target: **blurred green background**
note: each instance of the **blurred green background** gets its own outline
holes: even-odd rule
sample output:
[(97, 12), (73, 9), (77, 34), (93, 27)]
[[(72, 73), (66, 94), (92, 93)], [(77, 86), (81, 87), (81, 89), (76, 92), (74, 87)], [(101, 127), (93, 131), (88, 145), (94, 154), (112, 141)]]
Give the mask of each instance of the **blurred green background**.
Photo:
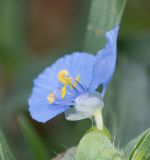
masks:
[[(80, 139), (91, 124), (90, 120), (84, 120), (77, 122), (67, 122), (62, 114), (45, 124), (38, 123), (32, 120), (28, 112), (27, 100), (31, 93), (33, 79), (47, 66), (53, 63), (59, 57), (76, 50), (82, 51), (86, 48), (88, 51), (92, 51), (87, 47), (84, 48), (82, 43), (86, 33), (86, 27), (91, 0), (87, 0), (33, 0), (27, 1), (21, 0), (1, 0), (0, 3), (0, 88), (0, 127), (6, 135), (8, 143), (16, 158), (21, 160), (30, 159), (46, 159), (54, 156), (72, 146), (77, 145)], [(118, 44), (118, 58), (116, 71), (105, 98), (104, 119), (105, 124), (110, 130), (113, 135), (115, 143), (119, 148), (123, 147), (130, 140), (146, 129), (150, 127), (150, 17), (150, 0), (129, 0), (126, 5), (121, 22)]]

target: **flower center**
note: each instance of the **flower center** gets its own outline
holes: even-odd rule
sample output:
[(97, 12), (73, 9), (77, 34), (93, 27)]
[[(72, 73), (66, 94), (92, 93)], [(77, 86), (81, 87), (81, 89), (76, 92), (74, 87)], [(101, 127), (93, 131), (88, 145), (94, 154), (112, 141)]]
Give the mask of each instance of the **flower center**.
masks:
[[(69, 71), (65, 69), (63, 70), (61, 70), (57, 75), (57, 77), (60, 83), (63, 85), (60, 90), (62, 100), (63, 99), (64, 99), (67, 93), (67, 88), (69, 85), (71, 90), (75, 89), (77, 85), (80, 81), (80, 74), (78, 74), (73, 83), (72, 81), (72, 77), (70, 77)], [(51, 105), (55, 100), (56, 96), (54, 92), (53, 92), (49, 94), (47, 98), (48, 101)]]
[(92, 119), (90, 118), (94, 119), (96, 125), (98, 129), (103, 129), (103, 122), (102, 115), (101, 113), (104, 106), (103, 98), (102, 98), (101, 94), (95, 91), (96, 92), (87, 92), (83, 93), (76, 98), (75, 100), (74, 107), (69, 108), (65, 113), (66, 119), (72, 121), (84, 119), (88, 118)]
[(93, 116), (93, 115), (98, 108), (98, 110), (100, 109), (101, 111), (104, 105), (103, 99), (101, 95), (97, 92), (96, 91), (92, 93), (87, 93), (89, 92), (82, 94), (76, 98), (75, 103), (75, 105), (74, 106), (76, 111), (85, 114), (83, 115)]

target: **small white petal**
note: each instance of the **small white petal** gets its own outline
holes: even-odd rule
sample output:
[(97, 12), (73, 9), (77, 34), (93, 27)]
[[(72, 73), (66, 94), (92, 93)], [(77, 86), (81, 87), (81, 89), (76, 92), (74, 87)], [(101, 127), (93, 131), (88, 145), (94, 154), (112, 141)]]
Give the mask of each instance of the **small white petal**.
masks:
[(93, 116), (96, 110), (98, 109), (102, 110), (102, 109), (104, 105), (103, 99), (101, 95), (97, 92), (93, 92), (95, 93), (87, 93), (83, 94), (78, 97), (77, 98), (75, 101), (75, 110), (79, 112), (83, 113), (87, 115)]
[(73, 107), (69, 109), (65, 112), (66, 119), (72, 121), (80, 120), (93, 117), (97, 111), (98, 110), (100, 110), (101, 111), (104, 105), (102, 96), (97, 92), (93, 92), (95, 93), (86, 93), (82, 94), (78, 97), (76, 98), (74, 107)]

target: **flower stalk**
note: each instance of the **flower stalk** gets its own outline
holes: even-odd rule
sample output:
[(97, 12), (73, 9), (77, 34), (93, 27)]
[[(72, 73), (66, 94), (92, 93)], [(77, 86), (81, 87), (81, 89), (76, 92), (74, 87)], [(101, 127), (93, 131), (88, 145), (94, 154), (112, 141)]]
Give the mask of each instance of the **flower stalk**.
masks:
[(99, 109), (97, 109), (94, 114), (93, 117), (94, 117), (94, 121), (96, 126), (99, 130), (103, 130), (103, 122), (102, 111)]

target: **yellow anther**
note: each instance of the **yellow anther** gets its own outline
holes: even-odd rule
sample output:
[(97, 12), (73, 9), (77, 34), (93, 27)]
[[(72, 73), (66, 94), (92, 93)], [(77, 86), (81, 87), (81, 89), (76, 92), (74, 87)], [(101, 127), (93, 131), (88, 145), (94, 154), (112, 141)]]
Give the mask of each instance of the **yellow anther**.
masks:
[[(67, 93), (67, 88), (69, 85), (71, 89), (74, 89), (77, 85), (77, 84), (80, 80), (80, 75), (77, 76), (74, 82), (75, 83), (72, 83), (72, 79), (69, 75), (69, 72), (68, 71), (64, 69), (65, 70), (61, 70), (57, 75), (57, 77), (60, 83), (63, 85), (60, 91), (61, 93), (61, 97), (62, 99), (65, 98), (65, 97)], [(48, 101), (51, 105), (54, 101), (56, 96), (54, 93), (50, 93), (47, 98)]]
[(71, 80), (72, 82), (72, 78), (70, 77), (69, 76), (69, 72), (66, 70), (61, 70), (57, 75), (58, 80), (64, 85), (67, 85), (72, 83)]
[(65, 85), (63, 88), (62, 86), (61, 93), (61, 98), (65, 98), (65, 96), (67, 92), (67, 89)]
[(80, 82), (80, 75), (79, 73), (75, 80), (74, 85), (74, 87), (76, 87), (78, 82)]
[(50, 93), (47, 98), (48, 102), (51, 104), (54, 102), (55, 98), (55, 94), (54, 93)]

